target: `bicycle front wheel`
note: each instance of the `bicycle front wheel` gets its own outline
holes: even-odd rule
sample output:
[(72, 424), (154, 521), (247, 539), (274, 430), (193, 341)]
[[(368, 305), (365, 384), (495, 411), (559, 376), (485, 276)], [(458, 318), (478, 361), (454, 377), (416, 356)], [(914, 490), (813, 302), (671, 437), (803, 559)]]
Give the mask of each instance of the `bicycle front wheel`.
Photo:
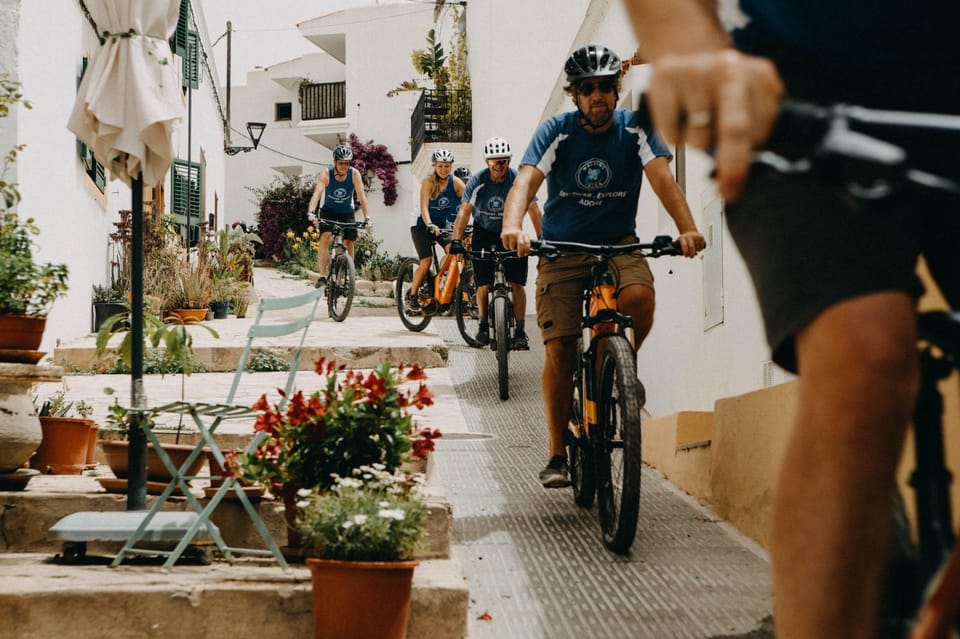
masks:
[[(411, 286), (415, 272), (419, 265), (419, 260), (415, 258), (408, 258), (402, 262), (398, 271), (394, 291), (398, 314), (402, 322), (407, 329), (414, 332), (420, 332), (430, 323), (432, 316), (421, 309), (415, 311), (407, 308), (404, 301), (409, 293), (420, 298), (416, 291), (411, 291)], [(431, 281), (429, 275), (425, 280), (424, 285)]]
[(625, 338), (616, 334), (605, 339), (601, 353), (597, 392), (598, 414), (598, 426), (591, 434), (596, 459), (598, 508), (604, 542), (608, 549), (619, 554), (626, 554), (635, 538), (639, 509), (641, 470), (640, 412), (644, 401), (643, 388), (636, 374), (635, 354)]
[(330, 276), (327, 285), (327, 301), (329, 316), (337, 322), (341, 322), (345, 320), (351, 308), (355, 289), (355, 267), (352, 259), (347, 253), (333, 256)]
[(496, 353), (498, 370), (499, 396), (501, 400), (507, 400), (509, 396), (508, 361), (508, 356), (510, 348), (508, 333), (509, 313), (509, 306), (507, 298), (502, 295), (495, 295), (492, 301), (492, 311), (496, 344)]
[(591, 507), (594, 501), (596, 490), (596, 473), (595, 460), (590, 440), (585, 432), (582, 390), (582, 363), (579, 356), (581, 352), (579, 339), (577, 350), (578, 358), (573, 381), (573, 398), (570, 413), (570, 426), (567, 433), (567, 451), (569, 463), (569, 471), (574, 500), (577, 505), (586, 508)]
[(459, 332), (468, 346), (480, 349), (483, 345), (476, 338), (479, 327), (479, 310), (477, 298), (477, 289), (474, 271), (471, 264), (467, 263), (461, 273), (454, 303), (454, 311)]

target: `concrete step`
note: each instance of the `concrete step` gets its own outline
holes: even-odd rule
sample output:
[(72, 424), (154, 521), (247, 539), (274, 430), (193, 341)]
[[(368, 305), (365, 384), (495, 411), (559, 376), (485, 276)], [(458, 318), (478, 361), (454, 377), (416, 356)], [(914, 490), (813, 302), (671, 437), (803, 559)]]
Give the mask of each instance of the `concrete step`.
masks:
[[(61, 550), (61, 541), (48, 539), (48, 529), (64, 517), (75, 512), (112, 512), (126, 510), (126, 494), (106, 493), (94, 477), (50, 475), (33, 478), (23, 492), (0, 492), (0, 553), (27, 553), (46, 552), (51, 556)], [(428, 511), (426, 540), (416, 557), (423, 559), (449, 558), (449, 543), (452, 524), (452, 514), (450, 504), (442, 493), (428, 484), (426, 500)], [(267, 548), (239, 501), (229, 501), (225, 499), (213, 513), (212, 520), (229, 546), (249, 548)], [(261, 499), (253, 504), (271, 535), (281, 547), (285, 545), (287, 537), (281, 504), (271, 499)], [(123, 544), (117, 542), (88, 542), (87, 554), (115, 556)], [(185, 497), (172, 497), (163, 510), (191, 512), (190, 505)], [(202, 505), (208, 503), (202, 488), (203, 480), (196, 480), (193, 485), (198, 488), (195, 493)], [(155, 497), (148, 497), (147, 506), (152, 506)], [(111, 477), (107, 468), (102, 477)]]
[[(48, 554), (0, 554), (0, 636), (22, 639), (47, 639), (61, 635), (73, 639), (99, 639), (105, 636), (128, 637), (163, 637), (167, 639), (195, 639), (199, 637), (230, 637), (234, 639), (283, 639), (313, 636), (309, 569), (298, 566), (285, 574), (274, 564), (261, 561), (242, 561), (232, 565), (218, 562), (208, 566), (180, 566), (165, 574), (155, 565), (125, 565), (114, 569), (101, 565), (62, 565), (50, 563)], [(415, 570), (407, 636), (437, 639), (460, 639), (466, 636), (469, 593), (456, 560), (423, 560)]]

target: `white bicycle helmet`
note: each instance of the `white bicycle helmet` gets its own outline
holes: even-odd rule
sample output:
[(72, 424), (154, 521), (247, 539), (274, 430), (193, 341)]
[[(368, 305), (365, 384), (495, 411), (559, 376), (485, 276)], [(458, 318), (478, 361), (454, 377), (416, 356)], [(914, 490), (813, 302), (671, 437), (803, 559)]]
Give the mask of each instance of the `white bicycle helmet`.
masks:
[(353, 156), (353, 152), (350, 148), (346, 146), (341, 144), (334, 147), (333, 152), (333, 157), (334, 161), (343, 160), (352, 160)]
[(587, 45), (573, 52), (566, 61), (564, 69), (569, 83), (574, 83), (588, 78), (617, 77), (622, 73), (622, 62), (616, 53), (601, 45)]
[(432, 162), (447, 162), (451, 163), (454, 162), (454, 157), (453, 153), (449, 150), (444, 148), (439, 148), (434, 151), (432, 155)]
[(501, 137), (492, 137), (484, 144), (483, 152), (485, 160), (503, 158), (511, 158), (512, 152), (509, 142), (505, 139)]

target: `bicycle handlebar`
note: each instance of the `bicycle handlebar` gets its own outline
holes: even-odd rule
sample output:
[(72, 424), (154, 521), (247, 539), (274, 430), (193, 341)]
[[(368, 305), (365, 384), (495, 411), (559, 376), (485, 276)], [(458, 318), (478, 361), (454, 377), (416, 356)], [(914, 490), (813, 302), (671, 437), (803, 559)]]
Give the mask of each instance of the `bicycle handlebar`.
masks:
[(335, 220), (320, 218), (317, 222), (318, 229), (337, 230), (341, 230), (350, 228), (363, 229), (368, 225), (368, 220), (344, 222), (342, 222)]
[(770, 168), (782, 174), (810, 174), (829, 182), (839, 182), (851, 195), (864, 200), (882, 199), (903, 186), (932, 190), (960, 196), (960, 181), (917, 168), (908, 148), (887, 138), (890, 134), (911, 135), (955, 135), (960, 143), (960, 116), (883, 110), (840, 104), (825, 106), (807, 102), (786, 100), (781, 105), (779, 115), (764, 150), (754, 154), (753, 165)]
[(607, 259), (620, 255), (635, 253), (639, 253), (644, 257), (654, 258), (672, 255), (682, 255), (682, 250), (679, 241), (673, 239), (669, 236), (656, 236), (651, 243), (609, 244), (587, 244), (575, 242), (531, 240), (531, 253), (544, 257), (549, 260), (565, 255), (575, 254), (595, 256), (599, 258)]
[(513, 250), (500, 250), (493, 248), (484, 248), (477, 250), (464, 250), (462, 254), (473, 259), (493, 261), (504, 261), (508, 259), (519, 259), (517, 252)]

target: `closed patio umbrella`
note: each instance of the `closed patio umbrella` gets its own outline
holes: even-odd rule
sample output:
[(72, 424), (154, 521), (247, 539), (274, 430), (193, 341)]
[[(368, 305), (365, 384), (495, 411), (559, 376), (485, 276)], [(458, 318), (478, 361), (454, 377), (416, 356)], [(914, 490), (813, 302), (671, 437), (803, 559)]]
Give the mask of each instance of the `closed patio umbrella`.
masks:
[[(68, 128), (93, 151), (114, 177), (125, 181), (132, 190), (132, 231), (131, 264), (132, 314), (131, 321), (132, 341), (131, 405), (135, 408), (146, 408), (142, 381), (143, 369), (143, 184), (156, 185), (165, 177), (175, 155), (172, 139), (173, 129), (182, 118), (185, 104), (168, 39), (176, 28), (179, 15), (180, 0), (85, 0), (85, 5), (99, 41), (80, 85)], [(143, 510), (146, 506), (146, 440), (136, 421), (130, 429), (130, 473), (128, 483), (128, 510)]]

